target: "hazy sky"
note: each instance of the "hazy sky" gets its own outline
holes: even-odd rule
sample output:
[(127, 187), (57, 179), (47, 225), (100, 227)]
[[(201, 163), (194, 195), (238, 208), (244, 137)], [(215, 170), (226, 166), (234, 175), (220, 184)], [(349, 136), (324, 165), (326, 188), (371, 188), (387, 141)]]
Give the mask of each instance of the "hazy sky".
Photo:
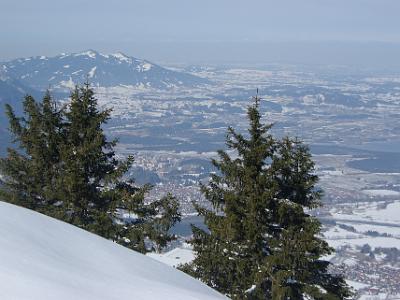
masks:
[[(372, 55), (385, 55), (385, 51), (389, 51), (392, 56), (400, 47), (400, 0), (394, 0), (195, 0), (49, 0), (0, 0), (0, 59), (37, 55), (52, 55), (62, 52), (73, 52), (91, 48), (104, 52), (123, 51), (130, 55), (161, 61), (181, 62), (190, 61), (241, 61), (262, 60), (269, 61), (280, 60), (306, 60), (316, 56), (331, 57), (335, 53), (341, 53), (349, 59)], [(360, 50), (366, 52), (358, 55)]]

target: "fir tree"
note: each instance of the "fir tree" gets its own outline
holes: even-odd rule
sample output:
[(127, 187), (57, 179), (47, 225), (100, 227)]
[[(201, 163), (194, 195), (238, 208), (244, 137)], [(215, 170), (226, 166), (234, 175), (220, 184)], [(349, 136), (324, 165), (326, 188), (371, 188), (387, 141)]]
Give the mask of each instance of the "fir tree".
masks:
[(328, 273), (329, 262), (319, 259), (324, 255), (328, 254), (333, 250), (317, 236), (320, 232), (320, 224), (317, 219), (306, 213), (305, 209), (316, 208), (320, 203), (321, 193), (315, 187), (318, 178), (314, 174), (314, 165), (307, 147), (303, 146), (300, 141), (286, 138), (281, 141), (274, 139), (269, 132), (271, 125), (262, 124), (259, 110), (260, 98), (255, 96), (255, 103), (248, 108), (249, 129), (248, 138), (229, 127), (226, 142), (228, 149), (236, 151), (236, 156), (230, 156), (226, 151), (218, 151), (219, 159), (211, 161), (218, 170), (218, 174), (211, 174), (210, 184), (200, 187), (206, 198), (212, 203), (213, 209), (209, 210), (197, 205), (197, 211), (204, 219), (209, 231), (193, 227), (193, 245), (196, 256), (193, 262), (182, 267), (185, 271), (234, 299), (343, 299), (351, 295), (342, 277)]

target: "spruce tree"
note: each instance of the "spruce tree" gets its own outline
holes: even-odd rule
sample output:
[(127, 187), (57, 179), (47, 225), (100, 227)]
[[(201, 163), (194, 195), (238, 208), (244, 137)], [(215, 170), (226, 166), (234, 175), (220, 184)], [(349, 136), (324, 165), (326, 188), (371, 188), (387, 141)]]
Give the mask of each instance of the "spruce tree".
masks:
[(313, 299), (342, 299), (351, 296), (350, 290), (342, 277), (329, 272), (330, 263), (320, 258), (332, 253), (333, 249), (323, 240), (319, 237), (321, 230), (321, 225), (317, 218), (310, 215), (311, 210), (321, 206), (322, 191), (316, 188), (318, 178), (315, 174), (314, 165), (308, 147), (297, 139), (291, 139), (287, 137), (278, 142), (277, 151), (272, 160), (273, 176), (278, 185), (277, 198), (279, 202), (278, 209), (274, 216), (274, 223), (279, 225), (274, 232), (275, 239), (271, 240), (271, 245), (274, 249), (273, 254), (267, 260), (267, 272), (271, 277), (272, 283), (271, 292), (274, 299), (302, 299), (306, 296)]
[(66, 106), (59, 108), (48, 92), (40, 103), (28, 95), (24, 101), (24, 116), (19, 118), (14, 113), (11, 107), (6, 106), (10, 124), (10, 130), (19, 149), (8, 149), (8, 156), (0, 159), (0, 172), (4, 177), (4, 184), (0, 188), (0, 192), (5, 201), (33, 209), (65, 221), (139, 251), (143, 252), (159, 250), (174, 238), (168, 231), (180, 218), (178, 201), (170, 194), (159, 200), (147, 203), (144, 196), (151, 190), (151, 185), (137, 186), (132, 178), (125, 178), (125, 174), (131, 166), (134, 160), (131, 156), (124, 160), (117, 159), (114, 148), (118, 140), (108, 141), (103, 128), (110, 116), (110, 110), (100, 111), (92, 88), (87, 84), (72, 91), (70, 102)]
[(9, 202), (22, 206), (44, 212), (50, 213), (49, 209), (54, 213), (58, 208), (52, 204), (57, 203), (58, 199), (53, 187), (59, 171), (60, 154), (58, 146), (61, 140), (62, 122), (62, 112), (63, 108), (58, 108), (55, 101), (51, 97), (49, 92), (46, 92), (42, 102), (38, 103), (30, 96), (26, 96), (23, 102), (24, 117), (19, 118), (15, 115), (11, 106), (6, 105), (6, 111), (10, 124), (9, 128), (14, 137), (14, 142), (18, 144), (19, 148), (8, 148), (8, 158), (0, 158), (0, 167), (1, 173), (5, 176), (4, 185), (0, 191), (2, 198)]
[(64, 201), (68, 207), (71, 223), (84, 227), (93, 226), (97, 218), (102, 218), (97, 214), (107, 213), (111, 208), (112, 202), (109, 197), (103, 197), (102, 191), (106, 186), (109, 180), (118, 172), (120, 167), (124, 167), (124, 164), (115, 159), (115, 154), (113, 148), (117, 141), (108, 141), (103, 131), (102, 125), (109, 119), (110, 114), (110, 110), (99, 111), (97, 101), (91, 88), (87, 84), (80, 88), (77, 87), (71, 95), (71, 100), (68, 107), (68, 111), (65, 113), (66, 119), (65, 138), (61, 146), (63, 166), (62, 186), (64, 190)]
[(314, 172), (314, 166), (309, 151), (300, 141), (287, 138), (280, 140), (275, 139), (269, 132), (271, 125), (262, 123), (259, 108), (261, 98), (255, 97), (254, 103), (248, 109), (249, 128), (247, 137), (237, 132), (232, 128), (228, 128), (226, 144), (229, 150), (234, 150), (236, 154), (230, 155), (225, 151), (218, 151), (219, 159), (211, 161), (218, 170), (217, 174), (212, 174), (209, 183), (201, 186), (202, 192), (212, 205), (212, 210), (196, 205), (199, 215), (203, 216), (209, 230), (203, 230), (193, 226), (193, 238), (192, 242), (196, 256), (193, 262), (182, 267), (183, 270), (223, 293), (235, 299), (344, 299), (350, 295), (347, 285), (342, 277), (328, 272), (329, 262), (321, 260), (321, 256), (331, 253), (332, 249), (318, 237), (321, 227), (317, 219), (308, 213), (308, 209), (319, 207), (321, 194), (315, 186), (318, 179)]
[(157, 201), (146, 203), (145, 196), (151, 189), (151, 185), (137, 186), (134, 179), (127, 180), (122, 177), (131, 166), (134, 160), (132, 155), (125, 160), (117, 160), (114, 149), (117, 140), (108, 141), (102, 127), (109, 119), (111, 110), (99, 111), (97, 101), (90, 86), (87, 82), (83, 87), (75, 89), (71, 96), (71, 101), (66, 114), (66, 136), (62, 149), (63, 170), (62, 183), (65, 197), (64, 201), (68, 206), (70, 218), (69, 222), (94, 232), (130, 248), (144, 253), (148, 251), (159, 250), (169, 241), (174, 238), (167, 232), (180, 218), (178, 201), (170, 194)]

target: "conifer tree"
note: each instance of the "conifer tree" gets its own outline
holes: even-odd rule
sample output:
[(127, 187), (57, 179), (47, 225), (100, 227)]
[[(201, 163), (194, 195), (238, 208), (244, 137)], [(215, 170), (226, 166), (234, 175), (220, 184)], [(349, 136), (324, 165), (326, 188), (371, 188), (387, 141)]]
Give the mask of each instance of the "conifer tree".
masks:
[[(59, 158), (58, 144), (60, 143), (62, 123), (61, 116), (63, 109), (58, 107), (47, 91), (42, 102), (38, 103), (30, 96), (26, 96), (23, 103), (24, 113), (25, 117), (18, 118), (14, 113), (10, 105), (6, 105), (6, 112), (8, 116), (10, 124), (10, 131), (15, 137), (14, 141), (20, 145), (18, 149), (8, 149), (8, 158), (0, 158), (0, 169), (2, 174), (8, 179), (4, 181), (4, 185), (0, 191), (2, 198), (9, 202), (43, 212), (47, 211), (52, 205), (58, 201), (57, 196), (53, 189), (59, 168), (60, 156)], [(57, 210), (54, 205), (51, 210)]]
[(212, 204), (212, 210), (196, 205), (198, 213), (204, 218), (208, 231), (193, 226), (193, 238), (192, 242), (196, 256), (193, 262), (182, 267), (183, 270), (223, 293), (235, 299), (343, 299), (351, 295), (342, 277), (328, 273), (329, 262), (321, 260), (321, 256), (328, 254), (333, 250), (317, 236), (320, 232), (320, 222), (304, 210), (320, 205), (320, 192), (315, 187), (318, 178), (314, 174), (313, 163), (308, 149), (297, 140), (292, 141), (288, 138), (277, 140), (269, 133), (271, 125), (262, 124), (259, 110), (260, 98), (255, 96), (254, 104), (248, 107), (248, 116), (249, 122), (248, 137), (236, 132), (233, 128), (228, 128), (226, 144), (229, 150), (235, 150), (236, 155), (232, 156), (224, 151), (218, 151), (219, 159), (211, 161), (219, 172), (212, 175), (209, 184), (201, 186), (203, 194)]
[(306, 296), (313, 299), (341, 299), (351, 296), (349, 289), (342, 277), (329, 272), (329, 262), (321, 259), (321, 257), (332, 253), (333, 249), (319, 237), (321, 225), (317, 218), (310, 215), (310, 210), (321, 206), (322, 191), (315, 187), (318, 179), (314, 171), (314, 165), (308, 148), (299, 139), (291, 139), (286, 137), (278, 143), (277, 151), (272, 160), (273, 176), (278, 185), (277, 198), (279, 202), (278, 209), (274, 216), (274, 223), (278, 225), (274, 234), (276, 238), (271, 240), (271, 245), (274, 249), (271, 256), (267, 258), (267, 272), (271, 277), (272, 284), (271, 291), (273, 299), (302, 299)]
[(107, 213), (111, 208), (112, 202), (110, 198), (104, 197), (102, 191), (105, 187), (110, 179), (117, 173), (121, 167), (125, 167), (125, 163), (121, 163), (114, 158), (115, 154), (113, 148), (117, 141), (107, 141), (102, 126), (109, 118), (110, 114), (110, 110), (99, 111), (97, 101), (91, 88), (87, 84), (79, 89), (78, 86), (71, 95), (71, 100), (68, 107), (68, 111), (65, 113), (66, 119), (65, 138), (61, 147), (63, 166), (62, 186), (64, 190), (64, 200), (69, 210), (70, 218), (70, 222), (79, 226), (86, 227), (94, 224), (97, 217), (96, 214)]
[(0, 187), (0, 193), (6, 201), (36, 210), (65, 221), (142, 252), (159, 250), (174, 238), (168, 231), (180, 218), (178, 201), (170, 194), (157, 201), (146, 203), (145, 196), (151, 189), (151, 185), (137, 186), (132, 178), (127, 180), (124, 176), (133, 163), (133, 156), (123, 160), (117, 159), (114, 150), (117, 140), (108, 141), (102, 127), (110, 117), (110, 110), (99, 111), (97, 101), (88, 83), (81, 87), (77, 87), (71, 94), (71, 100), (66, 107), (58, 108), (48, 92), (41, 102), (36, 102), (31, 96), (26, 96), (24, 103), (24, 116), (19, 119), (8, 105), (7, 110), (10, 123), (10, 128), (20, 149), (8, 149), (8, 157), (0, 159), (0, 173), (4, 175), (4, 185)]
[(133, 163), (133, 157), (129, 157), (124, 161), (116, 159), (114, 150), (117, 140), (108, 141), (103, 131), (102, 127), (110, 117), (110, 110), (98, 111), (98, 105), (92, 89), (87, 82), (82, 88), (76, 88), (72, 94), (69, 109), (66, 113), (66, 137), (62, 149), (63, 170), (62, 185), (65, 191), (64, 201), (67, 205), (69, 210), (70, 222), (108, 238), (114, 240), (123, 245), (144, 253), (153, 250), (158, 250), (163, 247), (173, 238), (167, 231), (180, 219), (179, 208), (176, 200), (172, 195), (168, 195), (160, 200), (145, 204), (145, 196), (151, 189), (151, 185), (137, 186), (133, 180), (123, 180), (123, 176)]

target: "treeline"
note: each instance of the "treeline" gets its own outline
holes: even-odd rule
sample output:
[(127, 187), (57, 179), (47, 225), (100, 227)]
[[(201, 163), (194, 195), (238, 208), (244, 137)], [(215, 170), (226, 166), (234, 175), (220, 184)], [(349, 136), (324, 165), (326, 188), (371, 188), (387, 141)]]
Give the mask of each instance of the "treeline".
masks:
[[(321, 205), (322, 192), (315, 186), (318, 180), (308, 147), (299, 140), (288, 138), (277, 139), (270, 134), (271, 125), (262, 123), (259, 109), (260, 99), (257, 95), (248, 109), (249, 126), (247, 135), (240, 134), (232, 128), (228, 129), (226, 144), (230, 151), (218, 151), (219, 158), (211, 161), (219, 172), (211, 174), (209, 183), (201, 186), (202, 192), (212, 205), (210, 210), (194, 203), (199, 215), (203, 216), (208, 230), (203, 230), (194, 226), (192, 243), (195, 255), (194, 261), (180, 267), (186, 272), (233, 299), (328, 299), (345, 299), (353, 296), (342, 275), (329, 272), (330, 263), (322, 258), (334, 251), (320, 237), (321, 223), (308, 212)], [(110, 110), (99, 111), (92, 89), (87, 84), (74, 90), (68, 103), (60, 108), (48, 92), (40, 103), (28, 95), (24, 102), (24, 117), (17, 117), (10, 106), (6, 107), (12, 134), (19, 149), (8, 149), (8, 157), (0, 159), (0, 173), (4, 175), (4, 184), (1, 188), (1, 197), (7, 201), (30, 208), (65, 221), (142, 252), (159, 250), (174, 238), (168, 231), (180, 218), (178, 201), (170, 194), (157, 201), (146, 203), (145, 196), (151, 189), (151, 185), (137, 186), (133, 179), (123, 177), (133, 163), (133, 157), (119, 161), (114, 151), (117, 140), (108, 141), (102, 128), (110, 116)]]

